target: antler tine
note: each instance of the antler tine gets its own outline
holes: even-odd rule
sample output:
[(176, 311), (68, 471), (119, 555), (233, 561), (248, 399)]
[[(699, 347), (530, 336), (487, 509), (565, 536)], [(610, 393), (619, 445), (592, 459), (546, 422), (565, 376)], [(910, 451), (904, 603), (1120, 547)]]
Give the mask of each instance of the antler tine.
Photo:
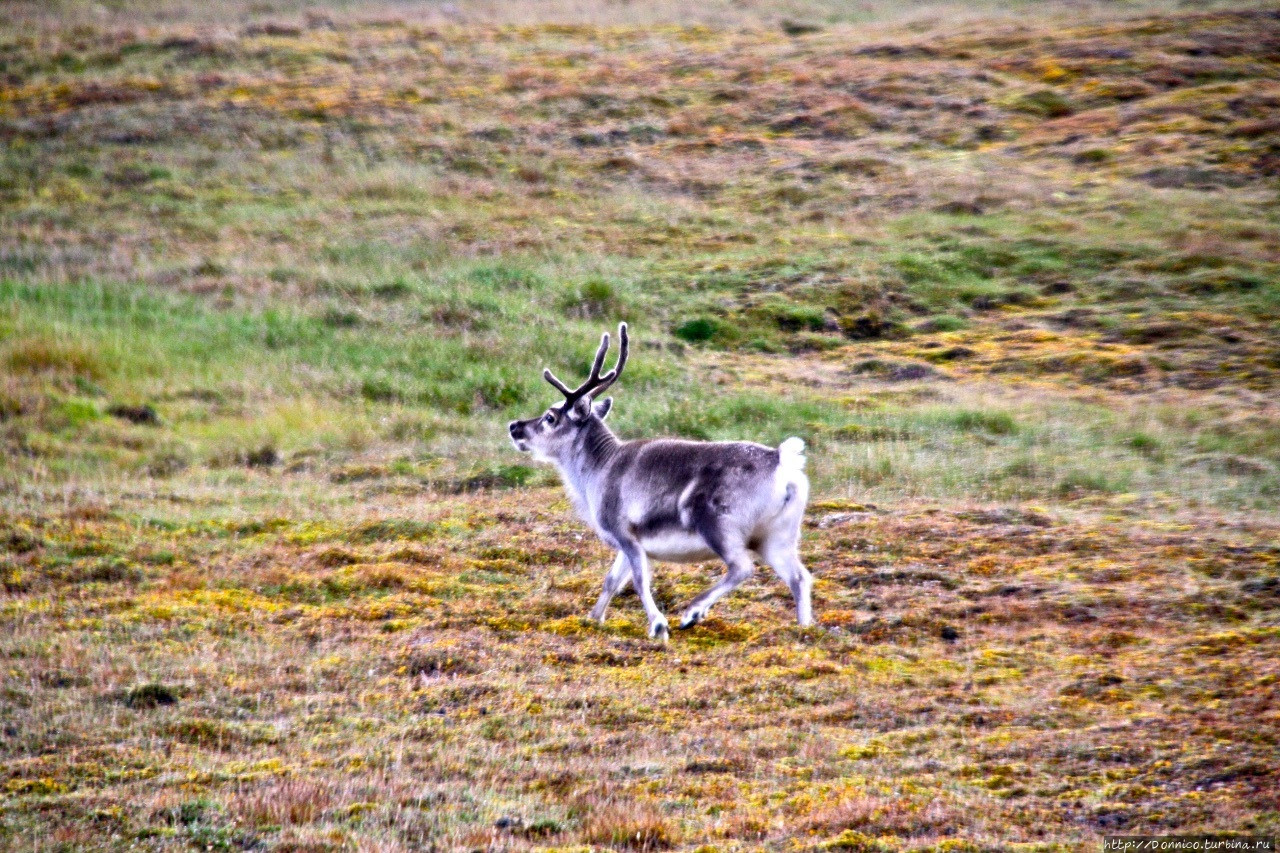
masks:
[(545, 380), (554, 386), (558, 390), (568, 398), (573, 396), (573, 392), (568, 387), (555, 376), (549, 368), (544, 368), (543, 376)]
[(610, 342), (610, 336), (606, 331), (601, 338), (601, 342), (595, 355), (590, 375), (586, 382), (579, 387), (578, 391), (588, 390), (600, 381), (600, 371), (603, 366), (604, 361)]
[(627, 324), (624, 322), (619, 324), (619, 353), (617, 363), (605, 376), (601, 378), (591, 393), (596, 396), (612, 385), (620, 376), (625, 366), (629, 350), (629, 341)]

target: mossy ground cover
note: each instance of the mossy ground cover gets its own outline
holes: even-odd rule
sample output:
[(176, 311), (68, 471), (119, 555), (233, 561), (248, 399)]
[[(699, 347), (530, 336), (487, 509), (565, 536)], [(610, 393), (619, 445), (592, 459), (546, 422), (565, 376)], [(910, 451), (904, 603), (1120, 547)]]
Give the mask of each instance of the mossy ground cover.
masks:
[[(479, 4), (416, 21), (355, 9), (238, 8), (234, 27), (181, 4), (66, 5), (21, 7), (0, 31), (0, 566), (3, 673), (0, 839), (14, 849), (770, 849), (897, 850), (1093, 849), (1104, 833), (1276, 832), (1280, 445), (1280, 223), (1276, 219), (1278, 24), (1270, 5), (1173, 12), (1155, 5), (1063, 21), (1051, 5), (1029, 4), (1018, 19), (954, 12), (908, 25), (854, 25), (829, 8), (740, 7), (717, 26), (669, 12), (670, 24), (540, 23), (536, 3), (517, 25)], [(583, 622), (610, 556), (575, 518), (549, 474), (508, 448), (504, 424), (552, 401), (539, 369), (581, 375), (600, 332), (623, 318), (637, 341), (612, 418), (621, 434), (808, 441), (814, 493), (802, 554), (816, 575), (814, 630), (795, 629), (785, 590), (763, 571), (695, 629), (655, 646), (630, 595), (601, 627)], [(660, 568), (656, 596), (673, 613), (717, 575), (712, 566)]]
[[(555, 490), (444, 500), (431, 496), (360, 501), (363, 520), (279, 516), (256, 522), (142, 520), (157, 498), (104, 506), (70, 499), (59, 512), (6, 521), (6, 740), (4, 828), (12, 844), (81, 846), (360, 847), (809, 847), (853, 845), (851, 831), (875, 849), (1075, 849), (1110, 831), (1273, 831), (1276, 760), (1276, 525), (1205, 517), (1195, 524), (1060, 514), (1033, 509), (873, 508), (826, 501), (812, 509), (804, 553), (816, 574), (817, 629), (795, 629), (782, 585), (760, 576), (708, 621), (661, 647), (646, 639), (634, 599), (624, 598), (604, 627), (580, 618), (609, 554), (581, 534)], [(660, 572), (656, 595), (669, 610), (712, 580), (713, 568)]]

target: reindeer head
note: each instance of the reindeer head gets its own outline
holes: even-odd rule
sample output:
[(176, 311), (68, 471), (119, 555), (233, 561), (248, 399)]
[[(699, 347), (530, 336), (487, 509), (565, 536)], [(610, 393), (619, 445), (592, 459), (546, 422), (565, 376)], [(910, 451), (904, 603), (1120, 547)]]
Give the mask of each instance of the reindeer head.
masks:
[(537, 459), (551, 461), (561, 457), (564, 452), (573, 446), (574, 439), (582, 429), (594, 420), (605, 418), (611, 409), (612, 399), (608, 397), (597, 403), (593, 400), (618, 379), (626, 363), (628, 352), (628, 337), (626, 323), (620, 323), (619, 328), (620, 349), (616, 366), (602, 376), (600, 372), (610, 343), (608, 332), (603, 334), (594, 361), (589, 378), (576, 389), (571, 390), (548, 369), (544, 369), (543, 377), (565, 396), (565, 400), (550, 407), (541, 416), (525, 420), (512, 421), (509, 425), (509, 432), (516, 448), (523, 452), (532, 452)]

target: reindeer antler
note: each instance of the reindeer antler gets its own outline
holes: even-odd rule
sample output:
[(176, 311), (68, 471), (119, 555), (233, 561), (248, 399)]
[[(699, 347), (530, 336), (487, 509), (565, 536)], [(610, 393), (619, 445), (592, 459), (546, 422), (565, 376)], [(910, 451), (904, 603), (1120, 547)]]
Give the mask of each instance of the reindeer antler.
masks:
[[(628, 358), (629, 344), (628, 329), (626, 323), (619, 323), (619, 355), (614, 367), (602, 378), (597, 386), (590, 391), (593, 398), (609, 388), (620, 377)], [(602, 357), (603, 351), (597, 355), (597, 361)], [(607, 334), (604, 340), (607, 347)]]
[(570, 408), (582, 397), (597, 394), (611, 386), (621, 374), (627, 360), (629, 343), (626, 323), (619, 323), (619, 334), (620, 344), (618, 360), (613, 368), (602, 376), (600, 372), (610, 343), (609, 333), (604, 333), (595, 357), (589, 378), (576, 389), (571, 390), (553, 374), (549, 368), (544, 369), (543, 377), (566, 397), (566, 409)]

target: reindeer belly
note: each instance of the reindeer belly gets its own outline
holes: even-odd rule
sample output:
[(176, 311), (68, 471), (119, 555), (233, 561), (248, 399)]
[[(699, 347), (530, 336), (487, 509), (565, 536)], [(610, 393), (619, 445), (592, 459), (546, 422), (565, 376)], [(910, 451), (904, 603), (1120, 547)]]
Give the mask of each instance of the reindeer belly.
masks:
[(676, 528), (667, 528), (660, 531), (642, 535), (640, 539), (641, 546), (649, 557), (655, 560), (671, 562), (697, 562), (716, 559), (716, 555), (707, 545), (700, 535), (694, 532)]

